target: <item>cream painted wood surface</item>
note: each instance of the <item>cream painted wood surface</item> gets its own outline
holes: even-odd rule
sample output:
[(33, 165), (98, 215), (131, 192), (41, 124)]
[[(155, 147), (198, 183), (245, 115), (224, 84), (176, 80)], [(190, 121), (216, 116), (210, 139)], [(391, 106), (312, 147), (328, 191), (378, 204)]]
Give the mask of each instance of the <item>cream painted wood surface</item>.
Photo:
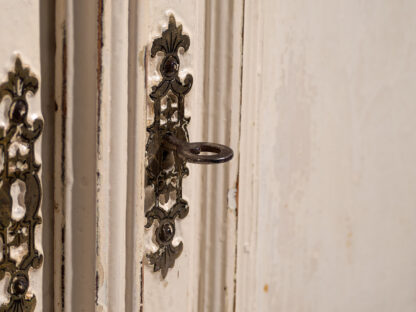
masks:
[[(190, 135), (192, 140), (208, 140), (232, 145), (238, 160), (239, 115), (243, 8), (242, 1), (227, 3), (216, 1), (211, 3), (197, 2), (146, 1), (123, 3), (108, 1), (97, 3), (61, 0), (57, 5), (57, 62), (56, 81), (58, 110), (56, 117), (56, 189), (58, 202), (55, 227), (56, 259), (55, 291), (56, 310), (137, 311), (141, 309), (152, 311), (232, 310), (234, 305), (235, 280), (236, 192), (238, 162), (214, 168), (202, 168), (190, 165), (191, 174), (185, 181), (184, 192), (192, 211), (186, 219), (179, 223), (178, 238), (184, 242), (185, 250), (164, 282), (147, 262), (145, 256), (152, 248), (152, 230), (144, 231), (144, 147), (146, 140), (146, 113), (151, 84), (158, 79), (157, 60), (151, 60), (148, 53), (152, 42), (167, 25), (169, 14), (175, 14), (177, 20), (191, 38), (191, 49), (182, 58), (182, 73), (191, 73), (194, 77), (194, 85), (186, 100), (188, 115), (192, 117)], [(96, 14), (97, 22), (90, 20), (92, 14)], [(95, 176), (90, 170), (97, 167)], [(220, 20), (216, 12), (222, 12)], [(90, 231), (96, 227), (96, 235)]]
[[(160, 273), (152, 273), (153, 269), (145, 259), (143, 273), (143, 305), (145, 310), (154, 311), (166, 310), (179, 311), (232, 311), (234, 303), (235, 271), (236, 209), (234, 202), (236, 190), (238, 158), (239, 106), (240, 98), (242, 31), (242, 0), (229, 3), (223, 1), (199, 2), (174, 2), (154, 1), (138, 10), (146, 17), (147, 28), (141, 28), (138, 35), (149, 39), (146, 43), (146, 55), (150, 55), (151, 42), (166, 28), (169, 15), (174, 14), (178, 24), (183, 24), (184, 32), (191, 37), (191, 48), (181, 56), (181, 77), (190, 72), (194, 78), (192, 90), (185, 100), (187, 115), (192, 117), (189, 128), (191, 141), (211, 141), (231, 145), (236, 151), (236, 161), (225, 165), (203, 167), (189, 164), (190, 176), (184, 179), (184, 197), (189, 200), (190, 214), (183, 220), (179, 220), (177, 237), (184, 242), (184, 250), (165, 280), (161, 280)], [(160, 76), (158, 69), (160, 59), (152, 60), (148, 56), (145, 60), (148, 64), (146, 97), (150, 92), (150, 88)], [(145, 253), (149, 253), (154, 245), (151, 241), (154, 232), (154, 228), (145, 231)], [(227, 206), (228, 196), (232, 202)]]
[[(416, 6), (412, 1), (322, 1), (176, 0), (104, 1), (60, 0), (56, 3), (56, 45), (55, 218), (55, 311), (202, 311), (367, 312), (414, 311), (416, 307), (416, 250), (413, 243), (416, 238), (416, 199), (412, 187), (416, 185), (415, 153), (416, 40), (414, 35)], [(191, 141), (211, 141), (229, 145), (236, 151), (232, 163), (216, 166), (189, 165), (190, 175), (184, 179), (184, 196), (190, 203), (190, 215), (178, 221), (177, 238), (184, 243), (184, 251), (163, 281), (144, 256), (154, 248), (153, 229), (145, 230), (145, 202), (144, 185), (146, 126), (152, 118), (148, 94), (152, 85), (161, 78), (157, 68), (161, 58), (152, 59), (149, 52), (152, 42), (166, 27), (171, 13), (191, 40), (190, 50), (181, 55), (181, 77), (190, 72), (195, 80), (192, 90), (186, 97), (186, 114), (191, 117), (189, 131)]]
[(416, 153), (416, 50), (415, 23), (416, 3), (412, 1), (296, 1), (246, 1), (245, 19), (242, 122), (241, 128), (237, 287), (237, 311), (361, 311), (414, 311), (416, 307), (416, 196), (414, 190), (416, 183), (416, 168), (414, 164)]
[[(143, 305), (145, 310), (153, 310), (182, 309), (186, 311), (197, 309), (198, 287), (199, 281), (195, 276), (199, 270), (200, 263), (199, 261), (200, 245), (196, 243), (196, 237), (200, 235), (198, 226), (201, 218), (201, 209), (195, 209), (195, 200), (198, 196), (201, 185), (200, 177), (196, 177), (200, 169), (190, 168), (192, 178), (184, 178), (184, 198), (189, 200), (190, 212), (186, 218), (177, 222), (176, 239), (175, 245), (183, 241), (184, 249), (174, 268), (169, 273), (164, 281), (161, 278), (160, 272), (153, 273), (153, 268), (145, 257), (143, 261)], [(152, 86), (158, 82), (160, 76), (158, 67), (160, 63), (160, 58), (150, 59), (150, 50), (152, 42), (155, 38), (160, 37), (162, 30), (166, 29), (170, 14), (174, 14), (178, 24), (182, 24), (185, 32), (191, 37), (191, 47), (186, 53), (180, 55), (181, 59), (181, 70), (179, 74), (183, 78), (188, 73), (192, 74), (194, 81), (191, 92), (185, 97), (186, 113), (189, 115), (202, 109), (193, 104), (200, 102), (203, 91), (203, 54), (204, 40), (195, 39), (204, 37), (204, 7), (202, 2), (186, 1), (156, 1), (142, 4), (139, 8), (140, 16), (146, 16), (147, 27), (140, 30), (139, 35), (147, 37), (146, 46), (141, 47), (147, 66), (145, 96), (141, 98), (147, 102), (147, 111), (150, 112), (151, 101), (147, 98)], [(155, 246), (152, 241), (154, 236), (154, 227), (144, 232), (144, 255), (155, 251)], [(192, 138), (200, 133), (193, 127), (194, 120), (192, 120), (189, 129)], [(189, 188), (188, 183), (193, 183), (193, 187)], [(149, 122), (153, 119), (149, 112)], [(188, 189), (194, 190), (193, 195)]]
[[(163, 21), (165, 27), (170, 13), (175, 14), (177, 22), (184, 25), (184, 30), (191, 38), (191, 47), (182, 57), (184, 61), (183, 74), (190, 72), (194, 77), (193, 89), (186, 99), (187, 113), (192, 118), (189, 129), (191, 141), (199, 141), (204, 140), (229, 144), (236, 150), (236, 161), (226, 165), (202, 167), (195, 165), (189, 165), (191, 175), (184, 180), (184, 196), (189, 200), (190, 208), (189, 216), (179, 223), (180, 237), (184, 244), (184, 249), (165, 281), (161, 281), (160, 275), (151, 272), (152, 268), (146, 265), (144, 269), (144, 307), (150, 310), (213, 311), (232, 310), (234, 305), (235, 273), (236, 206), (235, 199), (237, 176), (240, 87), (241, 75), (242, 1), (229, 2), (219, 1), (187, 3), (187, 5), (181, 4), (156, 2), (150, 6), (151, 20)], [(153, 83), (152, 77), (159, 75), (155, 69), (160, 60), (156, 61), (149, 60), (149, 88)], [(151, 21), (152, 36), (148, 44), (149, 49), (152, 40), (160, 34), (161, 26), (155, 27)], [(174, 10), (165, 10), (169, 5)], [(231, 199), (227, 207), (227, 198)], [(154, 235), (152, 230), (148, 236)]]

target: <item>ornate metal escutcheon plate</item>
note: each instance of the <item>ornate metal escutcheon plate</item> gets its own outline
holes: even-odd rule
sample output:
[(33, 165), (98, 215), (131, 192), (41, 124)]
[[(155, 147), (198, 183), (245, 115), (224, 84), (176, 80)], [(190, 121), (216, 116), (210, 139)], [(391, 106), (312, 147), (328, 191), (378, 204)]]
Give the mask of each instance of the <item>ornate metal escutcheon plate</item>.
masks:
[(159, 68), (162, 80), (159, 84), (152, 87), (150, 98), (153, 103), (154, 119), (152, 124), (147, 128), (148, 138), (146, 149), (147, 154), (146, 185), (152, 187), (154, 196), (153, 205), (146, 213), (147, 223), (145, 228), (149, 228), (156, 222), (155, 239), (159, 250), (148, 255), (148, 259), (153, 266), (155, 272), (160, 270), (163, 278), (165, 278), (169, 268), (173, 268), (175, 261), (180, 255), (183, 249), (183, 242), (174, 247), (172, 242), (175, 235), (176, 226), (175, 222), (177, 218), (184, 219), (190, 210), (187, 201), (182, 198), (182, 180), (189, 172), (184, 159), (179, 157), (178, 153), (163, 148), (163, 139), (168, 133), (187, 143), (189, 139), (187, 128), (190, 118), (185, 117), (184, 108), (185, 95), (191, 90), (193, 79), (189, 73), (182, 82), (178, 75), (180, 64), (178, 51), (181, 47), (185, 53), (191, 44), (189, 36), (182, 34), (182, 25), (177, 26), (174, 16), (170, 15), (168, 27), (163, 33), (161, 37), (154, 40), (151, 50), (151, 57), (163, 56)]
[(39, 212), (41, 201), (41, 184), (38, 174), (40, 166), (35, 159), (35, 143), (42, 133), (43, 127), (43, 120), (39, 118), (32, 121), (28, 118), (29, 108), (27, 97), (28, 93), (34, 95), (38, 89), (38, 79), (30, 73), (29, 69), (23, 67), (20, 58), (16, 58), (15, 67), (8, 75), (8, 80), (0, 85), (0, 105), (4, 106), (7, 113), (7, 121), (5, 126), (0, 125), (0, 235), (1, 245), (0, 280), (7, 278), (9, 302), (4, 304), (0, 308), (0, 312), (7, 311), (34, 311), (36, 306), (36, 296), (30, 293), (29, 270), (38, 269), (42, 265), (43, 257), (35, 247), (35, 228), (42, 222)]

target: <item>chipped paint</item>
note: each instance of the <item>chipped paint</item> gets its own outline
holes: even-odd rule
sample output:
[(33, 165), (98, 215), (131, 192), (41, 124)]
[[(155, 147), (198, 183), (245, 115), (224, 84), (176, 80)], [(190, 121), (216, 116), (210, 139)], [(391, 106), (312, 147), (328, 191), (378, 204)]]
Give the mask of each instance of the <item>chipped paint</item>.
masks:
[(235, 188), (231, 188), (233, 189), (229, 189), (227, 197), (228, 208), (233, 211), (235, 211), (237, 208), (237, 201), (236, 197), (237, 193), (237, 189)]

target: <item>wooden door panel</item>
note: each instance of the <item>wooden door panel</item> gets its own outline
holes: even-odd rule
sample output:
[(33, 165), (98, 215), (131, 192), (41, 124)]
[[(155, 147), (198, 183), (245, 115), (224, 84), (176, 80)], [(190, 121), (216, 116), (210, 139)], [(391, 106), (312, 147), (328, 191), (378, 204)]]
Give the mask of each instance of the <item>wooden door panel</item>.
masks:
[[(415, 184), (416, 174), (413, 163), (415, 152), (415, 87), (415, 43), (413, 14), (416, 8), (412, 1), (394, 2), (384, 1), (351, 1), (310, 3), (306, 1), (260, 1), (255, 4), (246, 2), (244, 50), (242, 125), (239, 203), (239, 246), (237, 272), (237, 311), (413, 311), (416, 305), (415, 288), (415, 264), (416, 250), (413, 243), (415, 236), (415, 196), (411, 186)], [(258, 146), (257, 152), (250, 152), (252, 146)], [(254, 205), (258, 214), (251, 212)]]

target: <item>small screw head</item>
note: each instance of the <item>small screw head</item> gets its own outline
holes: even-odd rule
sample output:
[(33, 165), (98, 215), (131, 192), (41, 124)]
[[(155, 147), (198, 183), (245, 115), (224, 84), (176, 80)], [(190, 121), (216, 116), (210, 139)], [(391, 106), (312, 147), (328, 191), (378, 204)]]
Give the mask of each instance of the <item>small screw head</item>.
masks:
[(174, 224), (169, 221), (165, 223), (160, 226), (159, 238), (161, 242), (166, 243), (170, 242), (172, 240), (175, 233), (175, 229)]
[(23, 276), (18, 276), (13, 282), (13, 290), (14, 294), (18, 295), (22, 295), (27, 291), (29, 284), (27, 278)]

